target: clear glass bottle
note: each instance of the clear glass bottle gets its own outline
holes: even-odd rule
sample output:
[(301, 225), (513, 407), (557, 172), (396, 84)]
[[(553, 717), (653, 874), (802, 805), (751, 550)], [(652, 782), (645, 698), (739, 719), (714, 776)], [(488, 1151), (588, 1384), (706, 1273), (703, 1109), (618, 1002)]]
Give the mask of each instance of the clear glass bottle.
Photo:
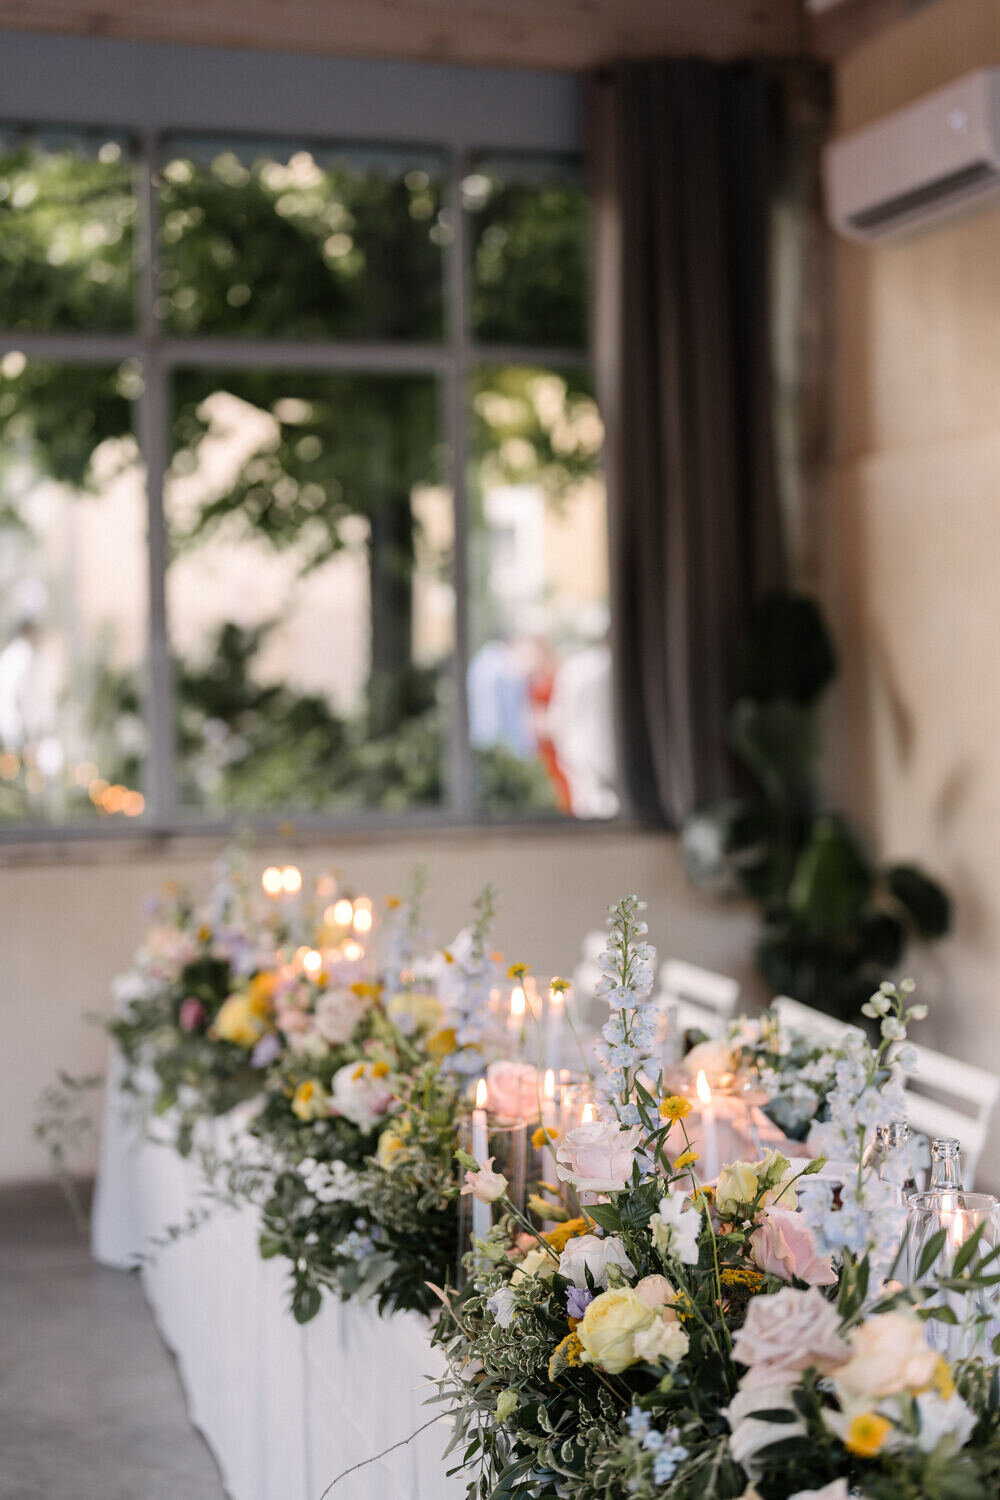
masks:
[(880, 1180), (891, 1184), (898, 1195), (897, 1201), (904, 1205), (910, 1196), (918, 1191), (910, 1160), (910, 1126), (904, 1121), (895, 1121), (884, 1127), (879, 1127), (880, 1132), (884, 1131), (883, 1150), (879, 1164), (878, 1175)]
[(960, 1192), (963, 1188), (961, 1169), (961, 1143), (956, 1137), (932, 1138), (930, 1147), (931, 1161), (931, 1172), (928, 1191), (951, 1191)]

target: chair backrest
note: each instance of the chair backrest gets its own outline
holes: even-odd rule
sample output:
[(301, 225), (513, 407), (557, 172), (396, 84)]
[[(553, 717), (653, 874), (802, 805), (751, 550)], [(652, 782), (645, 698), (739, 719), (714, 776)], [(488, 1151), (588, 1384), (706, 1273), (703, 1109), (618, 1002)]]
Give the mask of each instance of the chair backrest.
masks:
[(988, 1071), (925, 1047), (912, 1044), (917, 1059), (916, 1068), (904, 1080), (908, 1119), (913, 1129), (926, 1136), (955, 1136), (962, 1142), (963, 1178), (967, 1189), (972, 1187), (978, 1162), (987, 1139), (991, 1116), (1000, 1095), (1000, 1079)]
[(826, 1042), (836, 1043), (842, 1040), (848, 1031), (857, 1029), (838, 1019), (786, 996), (778, 996), (771, 1005), (778, 1018), (780, 1028)]
[(680, 1031), (700, 1029), (710, 1036), (722, 1035), (736, 1011), (740, 990), (738, 980), (681, 960), (671, 959), (662, 964), (659, 973), (659, 989), (655, 999), (661, 1009), (670, 1009)]

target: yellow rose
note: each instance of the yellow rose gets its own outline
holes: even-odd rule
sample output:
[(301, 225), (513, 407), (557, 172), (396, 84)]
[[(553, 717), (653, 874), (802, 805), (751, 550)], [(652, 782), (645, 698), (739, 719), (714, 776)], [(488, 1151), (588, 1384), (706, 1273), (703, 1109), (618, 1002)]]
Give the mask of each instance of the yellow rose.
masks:
[(610, 1374), (619, 1374), (642, 1357), (636, 1350), (636, 1336), (652, 1326), (658, 1315), (641, 1299), (633, 1287), (625, 1286), (601, 1293), (588, 1306), (576, 1331), (583, 1349), (582, 1362), (595, 1364)]
[(376, 1154), (379, 1165), (386, 1171), (391, 1171), (400, 1153), (406, 1150), (406, 1138), (409, 1134), (408, 1121), (402, 1120), (388, 1126), (379, 1137)]
[(277, 981), (277, 975), (272, 971), (261, 971), (250, 980), (247, 991), (247, 997), (253, 1014), (265, 1018), (270, 1016), (271, 1012), (274, 993)]
[(230, 1042), (247, 1049), (253, 1048), (266, 1030), (265, 1021), (253, 1011), (250, 1000), (244, 996), (232, 996), (224, 1002), (217, 1015), (211, 1033), (219, 1039)]
[(752, 1204), (757, 1194), (759, 1184), (757, 1174), (752, 1164), (744, 1161), (725, 1165), (720, 1174), (716, 1185), (715, 1202), (718, 1213), (725, 1217), (734, 1217), (739, 1211), (741, 1205)]
[(298, 1086), (292, 1100), (291, 1109), (298, 1119), (305, 1122), (312, 1121), (326, 1116), (329, 1112), (329, 1099), (321, 1084), (314, 1080), (306, 1080)]
[(457, 1035), (454, 1027), (447, 1027), (435, 1031), (427, 1038), (426, 1049), (431, 1058), (440, 1060), (454, 1052), (457, 1048)]
[(428, 1031), (437, 1030), (444, 1016), (444, 1009), (440, 1001), (433, 995), (416, 992), (401, 991), (393, 996), (388, 1003), (387, 1009), (389, 1016), (398, 1017), (404, 1015), (410, 1016), (418, 1029)]

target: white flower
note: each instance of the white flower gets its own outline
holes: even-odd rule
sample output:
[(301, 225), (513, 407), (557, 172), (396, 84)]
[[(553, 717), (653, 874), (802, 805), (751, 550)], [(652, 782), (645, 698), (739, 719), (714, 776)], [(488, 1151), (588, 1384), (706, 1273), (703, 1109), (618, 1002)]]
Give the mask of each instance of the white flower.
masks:
[(349, 1041), (366, 1008), (366, 1002), (347, 989), (340, 988), (324, 991), (316, 1001), (314, 1023), (316, 1032), (331, 1046), (342, 1045)]
[(578, 1288), (583, 1289), (588, 1286), (586, 1271), (590, 1271), (594, 1285), (603, 1289), (608, 1285), (608, 1265), (615, 1265), (626, 1275), (635, 1275), (636, 1269), (628, 1256), (621, 1238), (613, 1235), (602, 1238), (592, 1234), (585, 1234), (569, 1239), (559, 1259), (559, 1273)]
[(692, 1208), (683, 1194), (675, 1193), (664, 1197), (649, 1222), (654, 1246), (661, 1255), (679, 1260), (682, 1264), (695, 1265), (698, 1259), (698, 1238), (701, 1227), (701, 1211)]
[(966, 1444), (976, 1424), (976, 1416), (957, 1392), (946, 1399), (934, 1390), (928, 1390), (915, 1397), (920, 1423), (920, 1431), (916, 1442), (924, 1453), (932, 1453), (941, 1445), (949, 1452), (956, 1452)]
[(504, 1196), (508, 1186), (508, 1179), (501, 1173), (493, 1171), (494, 1157), (490, 1156), (475, 1172), (466, 1170), (464, 1184), (461, 1189), (461, 1195), (472, 1194), (480, 1203), (491, 1204)]
[(704, 1070), (709, 1083), (716, 1082), (721, 1078), (735, 1071), (736, 1061), (730, 1042), (724, 1038), (708, 1039), (695, 1046), (683, 1059), (684, 1070), (693, 1078), (699, 1070)]
[(790, 1496), (788, 1500), (850, 1500), (850, 1493), (846, 1478), (838, 1478), (819, 1489), (801, 1490)]
[[(731, 1426), (730, 1449), (734, 1461), (753, 1471), (753, 1460), (756, 1454), (769, 1445), (806, 1434), (806, 1427), (797, 1415), (792, 1398), (790, 1384), (779, 1378), (750, 1386), (742, 1386), (728, 1407), (721, 1410)], [(792, 1422), (776, 1422), (757, 1418), (754, 1413), (766, 1410), (785, 1410), (796, 1416)]]
[(641, 1330), (634, 1335), (633, 1347), (638, 1358), (653, 1363), (663, 1360), (675, 1364), (686, 1355), (689, 1345), (688, 1335), (676, 1320), (661, 1316), (649, 1327)]
[(488, 1300), (487, 1305), (495, 1320), (501, 1328), (507, 1329), (513, 1320), (517, 1305), (517, 1296), (510, 1286), (503, 1286), (493, 1293)]
[(635, 1151), (644, 1133), (640, 1125), (623, 1130), (616, 1119), (584, 1123), (569, 1131), (556, 1151), (557, 1174), (561, 1180), (571, 1182), (578, 1190), (603, 1193), (623, 1190), (631, 1177)]
[(332, 1076), (331, 1103), (334, 1111), (350, 1120), (362, 1130), (371, 1130), (384, 1116), (393, 1097), (386, 1085), (384, 1076), (376, 1076), (373, 1067), (367, 1064), (347, 1063)]
[(339, 1201), (353, 1202), (361, 1176), (339, 1159), (324, 1163), (308, 1158), (299, 1163), (299, 1170), (308, 1192), (320, 1203), (331, 1203)]

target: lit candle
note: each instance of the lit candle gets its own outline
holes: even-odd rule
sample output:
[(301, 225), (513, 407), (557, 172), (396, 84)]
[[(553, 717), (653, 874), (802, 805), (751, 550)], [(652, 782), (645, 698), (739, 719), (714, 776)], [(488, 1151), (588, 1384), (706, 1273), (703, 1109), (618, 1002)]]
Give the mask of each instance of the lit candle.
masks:
[(544, 1054), (546, 1063), (557, 1066), (559, 1062), (562, 1048), (562, 1039), (566, 1007), (564, 994), (560, 989), (550, 988), (546, 1013)]
[[(557, 1111), (555, 1073), (551, 1068), (545, 1072), (543, 1083), (542, 1113), (541, 1122), (546, 1132), (557, 1129)], [(551, 1142), (552, 1138), (547, 1135), (546, 1143), (542, 1152), (542, 1174), (546, 1181), (557, 1182), (555, 1154)]]
[(333, 922), (340, 926), (347, 927), (351, 925), (354, 913), (354, 907), (352, 901), (346, 897), (342, 897), (335, 902), (332, 908)]
[(712, 1093), (704, 1069), (697, 1073), (696, 1089), (701, 1106), (700, 1111), (703, 1137), (702, 1144), (703, 1176), (706, 1181), (713, 1181), (718, 1177), (720, 1168), (716, 1118), (712, 1098)]
[[(472, 1153), (480, 1168), (484, 1167), (489, 1156), (487, 1101), (488, 1091), (485, 1077), (478, 1080), (475, 1098), (475, 1107), (472, 1119)], [(492, 1214), (490, 1205), (472, 1197), (472, 1224), (473, 1236), (481, 1238), (487, 1236), (492, 1224)]]
[(593, 1122), (594, 1116), (594, 1105), (589, 1102), (584, 1104), (581, 1117), (581, 1123), (585, 1124)]
[(519, 1049), (522, 1043), (525, 1020), (526, 1006), (525, 991), (521, 985), (516, 985), (511, 992), (510, 1003), (510, 1009), (507, 1026), (515, 1045)]

